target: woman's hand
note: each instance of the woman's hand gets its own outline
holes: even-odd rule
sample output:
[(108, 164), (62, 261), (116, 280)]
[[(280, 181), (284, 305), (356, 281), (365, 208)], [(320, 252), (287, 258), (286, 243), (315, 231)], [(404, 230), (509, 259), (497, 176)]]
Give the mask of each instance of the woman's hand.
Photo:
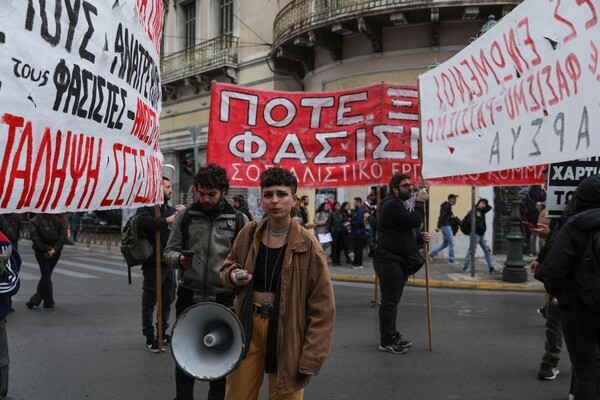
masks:
[(240, 268), (235, 268), (230, 271), (229, 276), (230, 282), (236, 286), (244, 286), (248, 284), (252, 279), (253, 275), (247, 272), (247, 271)]

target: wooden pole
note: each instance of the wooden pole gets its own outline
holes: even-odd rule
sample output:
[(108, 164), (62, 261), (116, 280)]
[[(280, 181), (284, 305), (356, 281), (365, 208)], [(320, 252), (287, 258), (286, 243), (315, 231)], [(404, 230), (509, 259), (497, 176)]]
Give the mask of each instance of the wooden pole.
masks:
[[(375, 271), (374, 290), (374, 298), (373, 305), (374, 309), (379, 307), (378, 296), (378, 276), (376, 272)], [(379, 184), (376, 188), (376, 208), (378, 214), (380, 210), (380, 195)], [(377, 229), (375, 229), (375, 243), (377, 239)], [(377, 223), (376, 219), (375, 218), (375, 223)]]
[[(164, 351), (162, 341), (163, 337), (162, 330), (162, 295), (161, 262), (161, 244), (160, 229), (158, 229), (155, 234), (156, 252), (155, 251), (156, 273), (156, 286), (157, 308), (157, 328), (158, 352), (161, 353)], [(155, 205), (155, 217), (160, 217), (160, 205)]]
[[(425, 270), (425, 274), (427, 307), (428, 333), (428, 338), (429, 350), (432, 351), (433, 350), (432, 343), (432, 327), (431, 306), (430, 295), (429, 272), (429, 242), (425, 241), (424, 244)], [(425, 232), (427, 225), (427, 202), (425, 202), (424, 207), (424, 211), (425, 211), (423, 227), (422, 231)], [(423, 179), (423, 184), (425, 183)]]
[[(429, 351), (433, 351), (432, 340), (432, 326), (431, 307), (430, 294), (429, 271), (429, 242), (424, 242), (425, 273), (426, 298), (427, 308), (428, 332)], [(422, 175), (423, 160), (422, 139), (422, 133), (423, 131), (421, 122), (420, 91), (420, 82), (418, 79), (417, 84), (417, 92), (419, 97), (418, 110), (419, 140), (419, 159), (421, 162), (421, 186), (426, 188), (426, 182)], [(427, 202), (424, 203), (424, 220), (422, 229), (422, 233), (427, 231)]]

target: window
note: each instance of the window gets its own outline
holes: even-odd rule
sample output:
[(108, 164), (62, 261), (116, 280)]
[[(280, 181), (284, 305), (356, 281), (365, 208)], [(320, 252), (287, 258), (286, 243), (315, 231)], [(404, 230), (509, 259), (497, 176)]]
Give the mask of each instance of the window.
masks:
[(193, 47), (196, 43), (196, 2), (192, 2), (182, 5), (184, 21), (185, 34), (184, 38), (185, 42), (185, 48)]
[(233, 12), (234, 0), (218, 0), (220, 5), (220, 35), (233, 35)]

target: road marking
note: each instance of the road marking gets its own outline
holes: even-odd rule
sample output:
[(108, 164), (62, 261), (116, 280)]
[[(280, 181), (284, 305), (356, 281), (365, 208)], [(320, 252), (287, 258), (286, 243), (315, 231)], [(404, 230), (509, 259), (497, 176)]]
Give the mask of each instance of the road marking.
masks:
[(38, 275), (32, 274), (25, 272), (22, 270), (19, 271), (19, 276), (20, 280), (38, 280), (40, 277), (38, 273)]
[[(96, 276), (82, 273), (65, 270), (61, 268), (55, 268), (52, 273), (56, 273), (72, 277), (79, 278), (87, 279), (92, 278), (99, 278)], [(32, 263), (24, 261), (21, 266), (26, 266), (24, 267), (39, 269), (39, 265)]]
[[(90, 270), (100, 272), (112, 274), (122, 276), (129, 276), (124, 265), (123, 266), (123, 270), (118, 270), (97, 266), (89, 265), (82, 262), (78, 263), (79, 262), (65, 261), (59, 261), (59, 263), (71, 266), (78, 268)], [(135, 272), (131, 272), (131, 277), (143, 277), (143, 275)]]

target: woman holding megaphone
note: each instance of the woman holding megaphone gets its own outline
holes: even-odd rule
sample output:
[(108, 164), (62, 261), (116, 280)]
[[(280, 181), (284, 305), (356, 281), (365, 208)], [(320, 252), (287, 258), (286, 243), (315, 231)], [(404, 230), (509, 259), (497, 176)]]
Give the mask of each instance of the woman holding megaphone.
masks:
[(259, 222), (248, 223), (238, 235), (221, 270), (221, 281), (226, 288), (237, 293), (235, 311), (245, 330), (245, 354), (238, 367), (227, 377), (226, 398), (230, 400), (252, 400), (258, 398), (264, 375), (268, 374), (270, 400), (302, 400), (304, 389), (312, 376), (318, 373), (330, 352), (335, 315), (334, 295), (329, 275), (326, 255), (316, 237), (296, 222), (290, 214), (296, 201), (297, 179), (291, 172), (282, 168), (271, 168), (261, 174), (261, 188), (262, 204), (266, 217)]

